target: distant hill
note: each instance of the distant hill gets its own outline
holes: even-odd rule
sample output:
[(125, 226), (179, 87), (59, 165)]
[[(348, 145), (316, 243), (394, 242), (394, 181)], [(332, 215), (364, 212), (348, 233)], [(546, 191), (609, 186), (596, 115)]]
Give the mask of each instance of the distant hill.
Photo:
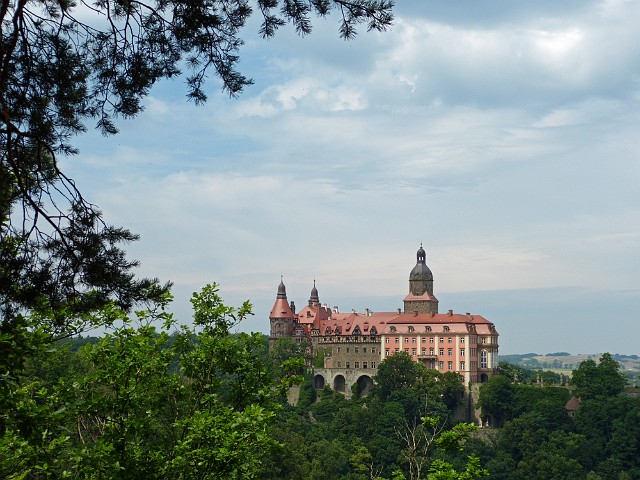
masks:
[[(603, 353), (583, 354), (579, 354), (573, 355), (567, 352), (557, 352), (555, 353), (542, 354), (534, 353), (516, 354), (500, 355), (498, 360), (529, 368), (554, 369), (560, 369), (573, 370), (583, 361), (591, 359), (597, 362)], [(620, 364), (623, 371), (640, 371), (640, 356), (636, 355), (630, 355), (612, 354), (613, 358)]]

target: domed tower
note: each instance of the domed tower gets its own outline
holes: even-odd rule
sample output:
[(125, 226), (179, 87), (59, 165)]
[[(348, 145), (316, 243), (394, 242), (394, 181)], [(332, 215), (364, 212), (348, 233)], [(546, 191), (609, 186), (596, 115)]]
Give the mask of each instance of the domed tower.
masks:
[(317, 288), (316, 287), (315, 280), (314, 278), (314, 283), (309, 300), (308, 305), (310, 306), (319, 305), (319, 296)]
[(278, 289), (276, 300), (270, 314), (270, 343), (279, 338), (284, 337), (293, 337), (296, 317), (287, 301), (286, 288), (281, 278), (281, 280)]
[(433, 296), (433, 275), (426, 263), (426, 253), (421, 244), (420, 248), (417, 252), (417, 262), (415, 266), (412, 270), (409, 277), (410, 287), (410, 293), (416, 296), (421, 296), (426, 292)]
[(433, 294), (433, 275), (426, 263), (426, 253), (421, 244), (417, 254), (417, 262), (415, 266), (411, 271), (409, 277), (409, 293), (404, 300), (404, 307), (405, 313), (438, 313), (438, 301)]

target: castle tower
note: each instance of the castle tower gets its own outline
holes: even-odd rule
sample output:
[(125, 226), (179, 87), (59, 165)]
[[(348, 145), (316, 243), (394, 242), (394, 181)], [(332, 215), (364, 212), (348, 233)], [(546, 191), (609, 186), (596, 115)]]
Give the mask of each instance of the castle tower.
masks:
[(409, 293), (404, 300), (404, 312), (408, 314), (415, 313), (421, 314), (426, 313), (438, 314), (438, 301), (433, 294), (433, 275), (426, 263), (426, 253), (421, 244), (417, 254), (417, 262), (415, 266), (411, 271), (409, 277)]
[(287, 300), (286, 289), (282, 279), (278, 287), (278, 289), (276, 300), (269, 316), (270, 322), (270, 343), (279, 338), (284, 337), (293, 337), (296, 317), (291, 308)]
[(319, 296), (317, 288), (316, 287), (315, 280), (314, 278), (314, 283), (309, 300), (308, 304), (310, 307), (315, 305), (319, 305)]

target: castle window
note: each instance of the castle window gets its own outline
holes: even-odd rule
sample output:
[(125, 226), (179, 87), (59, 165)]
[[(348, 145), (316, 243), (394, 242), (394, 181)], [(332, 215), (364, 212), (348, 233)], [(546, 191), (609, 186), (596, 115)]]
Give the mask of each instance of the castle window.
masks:
[(391, 326), (390, 328), (390, 332), (394, 333), (396, 332), (396, 328), (395, 326)]
[(396, 336), (395, 341), (395, 343), (398, 344), (399, 342), (399, 340)]
[(484, 350), (483, 349), (480, 353), (480, 368), (485, 369), (487, 368), (487, 352)]
[(452, 356), (452, 350), (450, 347), (448, 350), (448, 356)]
[(385, 349), (385, 356), (389, 356), (389, 349)]
[(349, 369), (350, 367), (350, 362), (347, 361), (346, 364), (346, 368)]
[(389, 343), (389, 338), (387, 337), (385, 337), (385, 343)]
[(465, 342), (465, 338), (463, 337), (460, 338), (460, 343), (464, 344)]
[(359, 353), (359, 347), (355, 347), (354, 349), (354, 353), (357, 353), (355, 354)]
[(439, 364), (439, 369), (442, 370), (444, 369), (444, 362), (440, 361)]
[(355, 361), (354, 364), (354, 368), (356, 368), (356, 369), (360, 367), (360, 365), (359, 361)]
[(397, 347), (395, 350), (396, 355), (398, 353), (399, 351), (399, 350)]
[(433, 356), (434, 354), (434, 348), (430, 348), (429, 351), (429, 355)]
[(449, 332), (449, 330), (450, 330), (448, 326), (444, 326), (443, 329), (444, 332)]
[(430, 326), (426, 326), (425, 329), (426, 332), (430, 332), (432, 331), (432, 327)]
[(439, 343), (442, 344), (444, 343), (444, 337), (440, 337), (439, 339)]
[(463, 371), (464, 371), (465, 367), (465, 362), (463, 361), (461, 362), (460, 363), (460, 370)]
[(409, 338), (407, 337), (405, 337), (405, 343), (409, 343)]
[(363, 362), (363, 369), (367, 369), (368, 367), (368, 362), (364, 361)]
[(416, 343), (416, 339), (414, 336), (412, 339), (412, 343)]
[(429, 337), (429, 343), (433, 344), (434, 342), (434, 337)]
[(448, 362), (448, 370), (452, 370), (453, 366), (453, 363), (452, 362)]
[(337, 353), (341, 353), (340, 352), (341, 347), (337, 347)]
[(350, 347), (346, 347), (346, 353), (349, 353), (350, 351)]
[(481, 337), (481, 342), (482, 344), (486, 344), (486, 337)]
[(340, 361), (337, 362), (337, 367), (340, 368), (342, 367), (340, 366), (342, 366)]
[(408, 332), (414, 332), (414, 330), (415, 330), (413, 326), (408, 326)]
[(367, 347), (363, 347), (363, 353), (367, 353)]
[(371, 349), (371, 353), (375, 353), (375, 347), (372, 347)]
[(452, 343), (452, 337), (448, 337), (448, 342), (449, 344)]
[(422, 337), (422, 343), (426, 343), (426, 338), (424, 337)]
[(416, 354), (416, 349), (414, 349), (416, 348), (412, 349), (412, 356), (415, 356)]
[(376, 368), (376, 364), (375, 362), (371, 362), (371, 368), (374, 369)]
[(426, 348), (422, 348), (422, 356), (425, 356), (426, 354)]
[(463, 356), (465, 356), (465, 350), (466, 349), (462, 348), (460, 350), (460, 354), (461, 358)]
[(440, 356), (444, 356), (444, 348), (440, 348), (439, 350), (439, 354)]

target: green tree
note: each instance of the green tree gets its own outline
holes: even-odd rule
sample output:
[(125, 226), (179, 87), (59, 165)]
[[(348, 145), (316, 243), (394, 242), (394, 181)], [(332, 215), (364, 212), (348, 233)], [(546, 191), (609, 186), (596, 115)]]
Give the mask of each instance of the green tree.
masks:
[(374, 380), (375, 382), (374, 393), (378, 395), (382, 400), (388, 400), (394, 391), (410, 388), (417, 384), (424, 376), (426, 370), (421, 364), (414, 362), (410, 356), (405, 352), (400, 352), (386, 358), (380, 363)]
[[(120, 323), (93, 345), (89, 344), (73, 355), (82, 356), (88, 364), (88, 369), (66, 373), (55, 385), (46, 386), (35, 377), (23, 379), (21, 388), (14, 391), (14, 409), (0, 438), (0, 477), (5, 478), (63, 478), (73, 472), (74, 478), (198, 478), (217, 479), (258, 477), (266, 456), (279, 446), (268, 430), (280, 408), (279, 396), (291, 385), (300, 379), (296, 376), (276, 379), (262, 355), (263, 339), (261, 334), (231, 336), (230, 329), (252, 312), (247, 302), (236, 310), (223, 304), (216, 285), (208, 285), (192, 297), (195, 328), (181, 326), (179, 332), (169, 335), (176, 322), (163, 310), (139, 312), (135, 323), (120, 310)], [(152, 325), (162, 322), (161, 329)]]
[(592, 360), (588, 360), (581, 362), (577, 369), (573, 370), (571, 382), (576, 388), (576, 395), (582, 399), (591, 399), (599, 396), (608, 397), (612, 397), (621, 393), (624, 388), (626, 381), (624, 376), (621, 372), (619, 363), (615, 361), (609, 353), (604, 353), (597, 364)]
[(489, 381), (480, 386), (480, 394), (478, 403), (482, 410), (483, 415), (487, 415), (492, 416), (496, 424), (499, 426), (506, 420), (513, 416), (515, 404), (515, 387), (509, 378), (503, 375), (497, 375), (490, 378)]
[(500, 361), (498, 365), (499, 370), (500, 374), (505, 376), (510, 379), (514, 383), (518, 383), (524, 381), (526, 375), (525, 370), (522, 366), (512, 364), (504, 361)]
[[(464, 443), (477, 428), (473, 424), (460, 423), (449, 429), (446, 428), (446, 422), (442, 421), (439, 417), (425, 416), (420, 421), (406, 422), (397, 427), (396, 433), (402, 441), (404, 447), (400, 453), (409, 464), (409, 480), (420, 480), (426, 467), (430, 464), (432, 449), (437, 447), (444, 451), (461, 450)], [(437, 465), (437, 470), (448, 469), (448, 464), (442, 463)]]

